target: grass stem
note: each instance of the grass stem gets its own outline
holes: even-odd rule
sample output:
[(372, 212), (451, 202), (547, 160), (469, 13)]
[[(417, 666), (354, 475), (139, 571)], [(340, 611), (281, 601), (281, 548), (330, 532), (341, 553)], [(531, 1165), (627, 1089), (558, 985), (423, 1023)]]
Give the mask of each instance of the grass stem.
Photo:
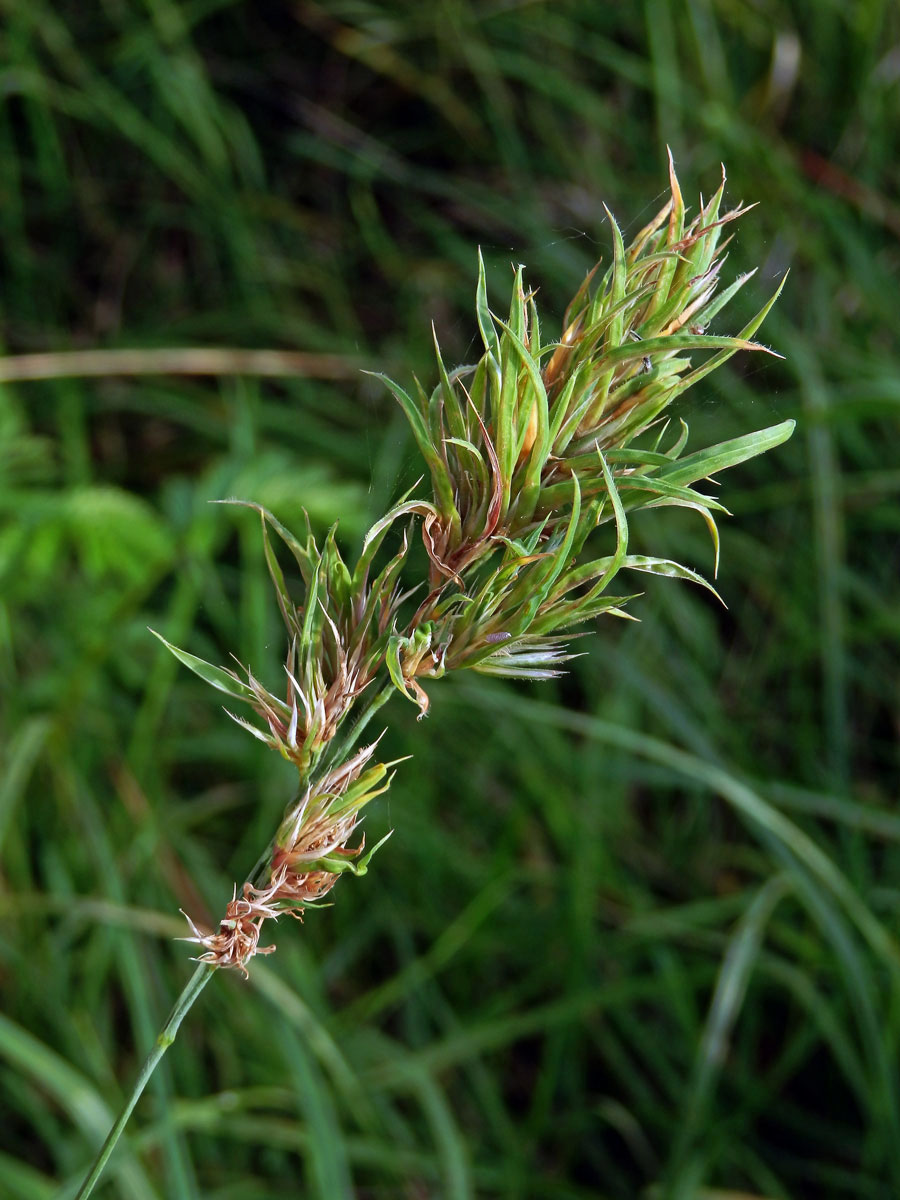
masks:
[(110, 1131), (75, 1199), (86, 1200), (92, 1193), (141, 1095), (163, 1056), (175, 1040), (180, 1025), (216, 969), (207, 963), (202, 963), (197, 968), (183, 990), (161, 1030), (151, 1051), (144, 1063), (130, 1094), (117, 1119)]

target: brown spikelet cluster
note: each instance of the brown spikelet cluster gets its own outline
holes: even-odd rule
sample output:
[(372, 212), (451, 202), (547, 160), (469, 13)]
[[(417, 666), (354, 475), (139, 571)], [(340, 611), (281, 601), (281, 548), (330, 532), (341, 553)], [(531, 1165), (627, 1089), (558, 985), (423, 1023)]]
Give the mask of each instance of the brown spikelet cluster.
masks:
[(301, 921), (305, 907), (318, 903), (333, 887), (344, 870), (363, 875), (372, 852), (361, 861), (365, 838), (353, 849), (347, 845), (359, 822), (361, 807), (389, 786), (388, 764), (368, 765), (375, 751), (375, 744), (364, 748), (345, 763), (327, 773), (316, 785), (311, 786), (283, 822), (271, 857), (268, 882), (262, 887), (246, 882), (239, 898), (236, 887), (217, 932), (203, 935), (185, 913), (193, 934), (187, 940), (203, 948), (197, 960), (221, 967), (236, 967), (247, 977), (246, 963), (255, 955), (273, 953), (275, 946), (259, 947), (263, 923), (284, 913)]
[(251, 884), (245, 883), (242, 890), (242, 896), (238, 899), (236, 890), (216, 933), (202, 934), (188, 914), (183, 913), (194, 935), (183, 940), (198, 944), (204, 951), (196, 957), (196, 961), (224, 967), (236, 967), (247, 977), (246, 962), (258, 953), (266, 955), (275, 951), (275, 945), (260, 948), (258, 944), (263, 921), (269, 917), (277, 917), (278, 910), (260, 903)]

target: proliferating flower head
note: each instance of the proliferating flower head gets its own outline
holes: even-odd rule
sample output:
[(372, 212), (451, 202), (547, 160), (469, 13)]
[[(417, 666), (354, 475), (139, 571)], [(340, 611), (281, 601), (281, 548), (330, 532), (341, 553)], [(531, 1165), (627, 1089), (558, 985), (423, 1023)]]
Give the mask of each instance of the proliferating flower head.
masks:
[[(791, 434), (792, 422), (685, 457), (686, 426), (665, 446), (665, 409), (678, 397), (739, 350), (771, 352), (752, 338), (778, 294), (734, 337), (707, 333), (709, 324), (753, 274), (745, 274), (717, 294), (723, 255), (722, 230), (747, 211), (746, 206), (720, 213), (725, 181), (689, 221), (670, 157), (671, 199), (628, 247), (607, 209), (613, 236), (612, 262), (597, 284), (598, 267), (589, 274), (567, 310), (560, 339), (544, 341), (534, 292), (525, 290), (522, 267), (516, 270), (508, 319), (502, 319), (489, 308), (483, 263), (479, 260), (476, 314), (485, 351), (477, 364), (447, 372), (436, 344), (439, 382), (429, 396), (418, 384), (415, 398), (382, 375), (403, 408), (431, 474), (432, 498), (402, 501), (385, 520), (409, 513), (422, 517), (422, 537), (431, 562), (430, 593), (417, 612), (413, 629), (398, 633), (388, 660), (396, 685), (425, 711), (428, 702), (418, 680), (465, 666), (489, 673), (547, 678), (566, 657), (560, 632), (604, 613), (622, 617), (629, 597), (604, 594), (620, 570), (629, 569), (682, 578), (711, 587), (697, 572), (664, 559), (628, 554), (628, 515), (637, 509), (670, 505), (693, 508), (707, 522), (719, 558), (715, 513), (726, 511), (714, 496), (693, 484), (779, 443)], [(584, 554), (592, 530), (612, 521), (616, 530), (615, 550), (605, 555)], [(408, 651), (423, 628), (434, 650), (412, 662)], [(655, 426), (655, 437), (645, 446), (634, 443)], [(695, 366), (692, 355), (709, 355)]]
[[(258, 948), (261, 924), (284, 911), (296, 916), (327, 893), (342, 873), (363, 874), (373, 852), (347, 846), (365, 804), (390, 786), (389, 764), (370, 764), (375, 746), (351, 753), (362, 727), (394, 689), (427, 711), (426, 682), (461, 668), (512, 678), (551, 679), (568, 659), (571, 629), (602, 615), (624, 617), (631, 595), (609, 595), (607, 589), (622, 569), (684, 579), (714, 590), (696, 571), (667, 559), (629, 553), (628, 520), (638, 509), (677, 506), (697, 511), (710, 529), (718, 564), (717, 514), (727, 511), (699, 482), (777, 445), (791, 435), (793, 421), (686, 455), (687, 426), (668, 436), (665, 411), (673, 401), (739, 350), (766, 351), (752, 338), (778, 294), (735, 336), (708, 333), (709, 325), (752, 275), (743, 275), (719, 293), (724, 228), (748, 210), (742, 207), (721, 213), (725, 180), (689, 221), (670, 156), (671, 199), (627, 247), (611, 213), (612, 259), (603, 276), (592, 270), (567, 309), (559, 339), (545, 341), (534, 292), (525, 289), (523, 268), (516, 269), (507, 319), (491, 312), (480, 255), (475, 313), (484, 348), (478, 363), (446, 370), (435, 338), (438, 383), (429, 394), (417, 383), (415, 396), (380, 375), (402, 406), (431, 476), (431, 495), (404, 498), (371, 528), (353, 570), (343, 560), (332, 529), (320, 548), (310, 531), (302, 542), (259, 505), (267, 562), (288, 636), (285, 699), (273, 695), (247, 670), (247, 680), (166, 644), (196, 674), (255, 711), (263, 728), (236, 716), (235, 720), (298, 767), (301, 799), (289, 811), (274, 841), (261, 885), (244, 884), (215, 935), (193, 934), (203, 948), (202, 961), (244, 969)], [(373, 566), (388, 532), (396, 522), (419, 521), (429, 565), (423, 596), (414, 611), (401, 582), (409, 549), (408, 533), (377, 575)], [(291, 554), (305, 589), (300, 604), (294, 600), (270, 540), (271, 530)], [(348, 719), (358, 702), (364, 710), (355, 727)], [(609, 530), (606, 544), (595, 547), (593, 534)]]

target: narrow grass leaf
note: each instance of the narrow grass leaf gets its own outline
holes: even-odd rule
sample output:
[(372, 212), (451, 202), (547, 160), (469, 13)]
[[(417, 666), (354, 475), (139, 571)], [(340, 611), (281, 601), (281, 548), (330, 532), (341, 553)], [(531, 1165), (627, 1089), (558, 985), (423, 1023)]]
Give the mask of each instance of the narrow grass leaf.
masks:
[(184, 665), (200, 678), (213, 687), (231, 697), (253, 703), (256, 697), (252, 689), (243, 683), (230, 671), (213, 665), (171, 644), (157, 631), (150, 629), (151, 633)]
[(674, 461), (670, 467), (661, 467), (659, 477), (672, 484), (686, 485), (711, 476), (721, 471), (737, 465), (778, 446), (790, 438), (796, 425), (795, 420), (787, 420), (777, 425), (740, 437), (694, 453), (682, 459)]
[(724, 606), (724, 602), (714, 587), (700, 574), (680, 564), (671, 560), (632, 555), (625, 558), (622, 563), (623, 567), (632, 569), (663, 577), (681, 579), (695, 583), (711, 592)]

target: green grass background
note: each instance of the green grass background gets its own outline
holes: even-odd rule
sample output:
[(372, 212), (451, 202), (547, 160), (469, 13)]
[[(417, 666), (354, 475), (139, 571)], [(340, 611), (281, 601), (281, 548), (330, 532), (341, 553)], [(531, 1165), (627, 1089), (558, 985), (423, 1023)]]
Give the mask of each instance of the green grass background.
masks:
[[(399, 699), (389, 707), (388, 755), (414, 754), (368, 822), (370, 840), (396, 829), (367, 878), (340, 884), (334, 907), (277, 929), (278, 954), (208, 987), (140, 1106), (99, 1196), (141, 1200), (337, 1200), (342, 1197), (671, 1200), (749, 1197), (884, 1200), (900, 1195), (897, 734), (900, 328), (900, 10), (889, 0), (349, 1), (0, 1), (0, 301), (6, 354), (91, 348), (272, 347), (338, 355), (346, 378), (80, 378), (2, 385), (0, 404), (0, 1196), (24, 1200), (71, 1197), (190, 966), (178, 907), (211, 922), (267, 841), (291, 790), (291, 771), (227, 721), (215, 695), (165, 654), (146, 626), (216, 663), (232, 652), (276, 684), (282, 637), (252, 515), (207, 503), (234, 494), (264, 502), (290, 525), (307, 509), (318, 531), (337, 518), (347, 547), (419, 468), (400, 412), (359, 366), (430, 380), (432, 318), (449, 362), (473, 355), (475, 245), (483, 247), (497, 304), (506, 298), (511, 262), (526, 262), (546, 314), (557, 313), (608, 242), (601, 202), (633, 233), (661, 203), (668, 142), (690, 202), (714, 189), (724, 159), (731, 199), (761, 202), (740, 224), (727, 270), (761, 266), (729, 328), (759, 308), (787, 266), (792, 276), (762, 335), (785, 359), (743, 358), (708, 380), (684, 404), (698, 445), (795, 416), (793, 441), (725, 477), (721, 610), (690, 586), (650, 580), (633, 625), (602, 623), (561, 686), (499, 687), (464, 678), (435, 686), (427, 723)], [(712, 553), (700, 521), (672, 511), (635, 520), (633, 543), (710, 572)]]

